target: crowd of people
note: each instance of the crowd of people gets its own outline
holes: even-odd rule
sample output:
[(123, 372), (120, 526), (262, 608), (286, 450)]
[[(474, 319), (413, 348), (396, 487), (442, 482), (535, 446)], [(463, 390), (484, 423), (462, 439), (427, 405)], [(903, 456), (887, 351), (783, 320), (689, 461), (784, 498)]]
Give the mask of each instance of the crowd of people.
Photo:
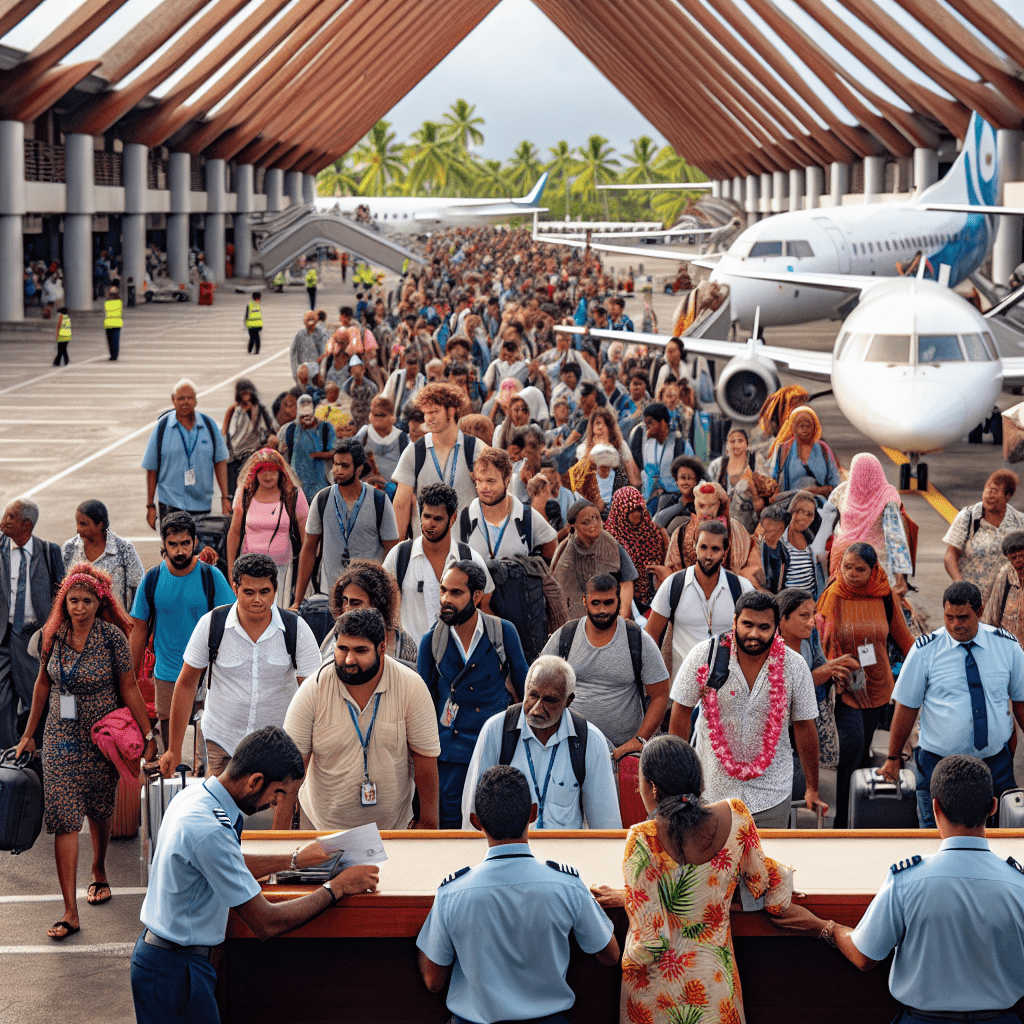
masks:
[[(656, 1019), (699, 982), (722, 1020), (739, 1019), (725, 930), (737, 879), (789, 928), (827, 928), (790, 907), (791, 879), (759, 850), (757, 827), (787, 827), (798, 804), (845, 829), (853, 771), (877, 764), (876, 729), (890, 727), (881, 775), (890, 780), (913, 757), (921, 825), (934, 825), (945, 762), (983, 761), (992, 799), (1013, 787), (1014, 720), (1024, 726), (1024, 515), (1010, 506), (1018, 478), (1000, 469), (946, 533), (944, 628), (923, 635), (909, 595), (918, 532), (874, 455), (862, 452), (842, 467), (801, 387), (787, 386), (766, 401), (756, 430), (728, 429), (724, 452), (708, 464), (693, 451), (701, 369), (676, 338), (661, 352), (590, 334), (590, 329), (633, 331), (617, 282), (593, 255), (535, 242), (527, 232), (468, 228), (438, 234), (426, 245), (426, 262), (389, 293), (360, 282), (353, 305), (305, 313), (290, 348), (291, 381), (266, 408), (253, 382), (241, 377), (220, 424), (200, 409), (194, 382), (179, 380), (144, 452), (148, 524), (161, 533), (161, 562), (147, 573), (98, 500), (83, 501), (64, 547), (34, 537), (38, 506), (16, 498), (0, 522), (0, 602), (7, 602), (7, 630), (0, 652), (0, 747), (43, 750), (47, 830), (55, 834), (65, 913), (48, 934), (58, 940), (79, 930), (74, 864), (83, 816), (88, 818), (95, 848), (88, 903), (111, 898), (104, 858), (119, 771), (90, 743), (89, 728), (116, 707), (128, 708), (163, 775), (173, 774), (197, 706), (202, 708), (193, 770), (219, 779), (237, 811), (258, 806), (241, 785), (264, 742), (290, 765), (275, 801), (275, 828), (482, 828), (494, 845), (526, 843), (526, 829), (633, 828), (626, 846), (626, 890), (598, 895), (625, 904), (632, 926), (623, 961), (624, 1020)], [(679, 928), (655, 913), (663, 881), (682, 865), (699, 865), (702, 898), (672, 920), (704, 915), (700, 955), (650, 988), (653, 942), (674, 948)], [(419, 942), (429, 985), (451, 960), (441, 895)], [(231, 519), (223, 553), (198, 545), (197, 522), (214, 512)], [(619, 959), (604, 926), (592, 921), (577, 933), (583, 949)], [(623, 820), (623, 779), (637, 777), (649, 821)], [(244, 310), (251, 351), (259, 352), (260, 293)], [(466, 1020), (502, 1019), (467, 998), (454, 1011)], [(155, 908), (143, 922), (160, 934)]]

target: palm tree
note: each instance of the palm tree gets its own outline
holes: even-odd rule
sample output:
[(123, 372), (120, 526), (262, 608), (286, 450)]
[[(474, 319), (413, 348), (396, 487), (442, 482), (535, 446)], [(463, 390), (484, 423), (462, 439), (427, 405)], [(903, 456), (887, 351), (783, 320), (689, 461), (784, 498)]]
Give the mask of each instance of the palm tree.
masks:
[[(691, 165), (670, 146), (664, 146), (658, 152), (653, 161), (653, 168), (662, 180), (684, 182), (707, 181), (706, 175)], [(688, 204), (701, 196), (699, 192), (671, 191), (660, 192), (652, 201), (653, 207), (667, 226), (674, 224)]]
[(637, 183), (649, 184), (659, 180), (659, 175), (654, 165), (658, 148), (650, 137), (643, 135), (636, 139), (632, 140), (633, 148), (631, 153), (625, 157), (627, 162), (633, 165), (621, 176), (621, 182), (630, 184)]
[(569, 192), (570, 178), (578, 170), (578, 163), (568, 142), (564, 140), (560, 140), (555, 147), (549, 147), (549, 152), (553, 157), (541, 168), (549, 173), (553, 186), (557, 183), (561, 186), (565, 199), (565, 217), (571, 216)]
[(503, 170), (500, 160), (485, 160), (477, 167), (476, 188), (477, 194), (481, 196), (509, 196), (511, 192), (508, 180)]
[(510, 161), (507, 171), (509, 180), (516, 187), (524, 191), (532, 187), (540, 175), (540, 164), (536, 147), (529, 141), (523, 140), (517, 146)]
[(396, 134), (390, 130), (390, 122), (381, 119), (373, 127), (353, 154), (356, 166), (361, 174), (358, 189), (361, 195), (382, 196), (389, 181), (401, 179), (404, 175), (401, 147), (395, 143)]
[[(613, 182), (617, 174), (616, 169), (621, 163), (611, 155), (615, 152), (604, 137), (595, 134), (589, 137), (586, 146), (579, 148), (580, 164), (580, 171), (572, 190), (577, 194), (590, 194), (596, 199), (597, 185)], [(607, 193), (603, 192), (605, 218), (609, 220)]]
[(317, 195), (323, 197), (335, 197), (347, 194), (357, 194), (359, 190), (359, 180), (352, 167), (350, 153), (344, 156), (319, 172), (316, 177)]
[(406, 149), (406, 158), (409, 169), (408, 190), (413, 195), (423, 189), (429, 194), (441, 192), (445, 188), (453, 161), (452, 144), (443, 138), (442, 127), (438, 122), (426, 121), (413, 133), (411, 145)]
[(444, 114), (442, 119), (446, 122), (444, 130), (447, 141), (451, 141), (464, 150), (471, 150), (473, 145), (481, 145), (484, 140), (484, 135), (476, 126), (485, 124), (483, 117), (474, 117), (475, 105), (471, 105), (465, 100), (460, 98), (456, 100)]

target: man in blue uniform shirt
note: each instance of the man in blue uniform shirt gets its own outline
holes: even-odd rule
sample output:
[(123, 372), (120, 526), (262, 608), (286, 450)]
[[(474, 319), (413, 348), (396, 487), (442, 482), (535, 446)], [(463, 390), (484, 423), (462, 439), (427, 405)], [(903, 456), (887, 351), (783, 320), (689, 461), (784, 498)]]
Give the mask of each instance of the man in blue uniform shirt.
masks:
[(1012, 1008), (1024, 995), (1024, 868), (1011, 858), (1006, 862), (992, 852), (985, 837), (985, 822), (996, 810), (992, 775), (985, 763), (971, 756), (955, 755), (942, 760), (931, 775), (932, 810), (943, 840), (937, 854), (913, 857), (892, 866), (884, 884), (854, 930), (829, 920), (821, 934), (862, 970), (869, 970), (896, 948), (889, 979), (890, 993), (905, 1006), (900, 1024), (932, 1024), (940, 1020), (984, 1021), (988, 1024), (1020, 1024)]
[(417, 940), (420, 969), (428, 989), (440, 993), (454, 962), (447, 1003), (456, 1024), (492, 1024), (501, 1021), (565, 1024), (563, 1013), (573, 1005), (575, 996), (565, 980), (569, 959), (569, 933), (573, 932), (581, 949), (611, 968), (619, 962), (619, 949), (611, 923), (573, 867), (550, 861), (543, 865), (533, 858), (528, 842), (528, 826), (538, 815), (526, 777), (512, 766), (494, 766), (484, 773), (476, 789), (473, 825), (485, 833), (489, 848), (485, 861), (473, 868), (462, 868), (443, 882)]
[(931, 774), (942, 757), (965, 753), (983, 759), (992, 771), (996, 798), (1015, 786), (1012, 758), (1007, 744), (1014, 728), (1007, 704), (1012, 701), (1013, 714), (1024, 729), (1024, 653), (1013, 634), (978, 622), (982, 607), (980, 590), (972, 583), (958, 582), (949, 586), (943, 594), (944, 627), (918, 639), (903, 664), (894, 691), (895, 707), (889, 742), (889, 756), (881, 770), (882, 777), (894, 782), (903, 760), (902, 752), (920, 709), (919, 746), (914, 750), (919, 772), (917, 796), (921, 827), (935, 828), (929, 796)]
[(135, 945), (131, 962), (132, 988), (137, 1024), (164, 1024), (177, 1021), (193, 1024), (218, 1024), (220, 1018), (214, 995), (216, 973), (210, 961), (211, 949), (224, 941), (229, 909), (235, 908), (245, 924), (262, 940), (297, 928), (337, 902), (343, 895), (375, 889), (379, 874), (376, 866), (351, 866), (302, 899), (273, 904), (266, 900), (255, 877), (319, 863), (328, 857), (315, 841), (297, 848), (292, 854), (242, 856), (241, 839), (243, 816), (273, 805), (283, 796), (296, 793), (305, 771), (299, 749), (281, 727), (268, 726), (244, 737), (222, 775), (185, 788), (169, 802), (161, 826), (140, 919), (145, 927)]

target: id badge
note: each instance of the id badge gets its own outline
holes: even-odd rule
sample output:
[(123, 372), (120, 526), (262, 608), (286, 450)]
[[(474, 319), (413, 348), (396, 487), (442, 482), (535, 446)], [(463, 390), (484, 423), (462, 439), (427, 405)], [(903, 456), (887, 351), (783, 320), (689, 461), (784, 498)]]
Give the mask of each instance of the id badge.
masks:
[(377, 802), (376, 784), (371, 781), (365, 779), (361, 785), (361, 805), (365, 807), (375, 806)]
[(77, 720), (77, 715), (76, 698), (74, 694), (59, 694), (59, 700), (60, 718), (64, 720)]
[(444, 706), (440, 720), (442, 725), (446, 727), (451, 727), (460, 707), (455, 703), (449, 697)]
[(861, 667), (868, 667), (876, 665), (877, 661), (874, 645), (866, 643), (857, 647), (857, 654)]
[(194, 486), (196, 482), (195, 470), (192, 468), (187, 468), (184, 473), (184, 486)]

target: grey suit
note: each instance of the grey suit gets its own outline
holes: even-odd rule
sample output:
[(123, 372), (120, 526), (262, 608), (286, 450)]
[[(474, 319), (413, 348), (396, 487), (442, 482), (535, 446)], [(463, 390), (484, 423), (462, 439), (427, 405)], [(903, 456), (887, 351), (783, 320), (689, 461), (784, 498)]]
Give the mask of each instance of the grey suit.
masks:
[(64, 575), (60, 546), (34, 536), (28, 583), (36, 621), (26, 621), (20, 634), (15, 631), (10, 621), (12, 613), (10, 605), (11, 579), (11, 539), (4, 535), (0, 539), (0, 627), (3, 631), (3, 638), (0, 642), (0, 750), (15, 746), (19, 738), (16, 721), (18, 699), (30, 706), (39, 664), (28, 652), (27, 647), (32, 634), (44, 624)]

